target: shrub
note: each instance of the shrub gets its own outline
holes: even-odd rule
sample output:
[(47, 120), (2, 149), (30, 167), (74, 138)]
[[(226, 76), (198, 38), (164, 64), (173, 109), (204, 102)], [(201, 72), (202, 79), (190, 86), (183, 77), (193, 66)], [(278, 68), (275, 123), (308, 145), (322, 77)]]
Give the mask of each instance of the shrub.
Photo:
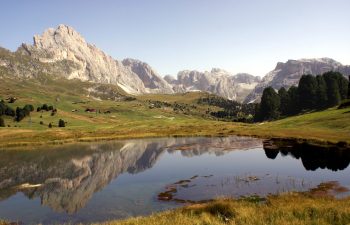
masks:
[(43, 110), (48, 111), (48, 105), (47, 104), (43, 104), (41, 108)]
[(0, 118), (0, 127), (5, 127), (5, 122), (3, 118), (1, 116)]
[(65, 121), (61, 119), (60, 119), (58, 123), (58, 126), (61, 127), (65, 127)]
[(18, 107), (17, 106), (16, 111), (15, 121), (19, 122), (23, 119), (24, 119), (28, 112)]
[(34, 109), (33, 105), (28, 104), (26, 105), (25, 105), (23, 109), (27, 111), (32, 112), (34, 111)]
[(7, 106), (6, 110), (5, 111), (5, 115), (7, 115), (13, 117), (15, 116), (15, 110), (10, 107)]

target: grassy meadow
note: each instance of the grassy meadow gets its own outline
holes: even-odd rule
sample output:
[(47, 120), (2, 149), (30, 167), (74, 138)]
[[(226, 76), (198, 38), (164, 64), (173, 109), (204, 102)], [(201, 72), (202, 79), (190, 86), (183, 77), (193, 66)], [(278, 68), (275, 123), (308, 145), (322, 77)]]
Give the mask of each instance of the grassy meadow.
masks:
[[(149, 95), (139, 96), (134, 100), (122, 100), (127, 95), (120, 90), (114, 90), (112, 86), (105, 85), (95, 88), (93, 84), (75, 80), (71, 81), (63, 79), (53, 79), (44, 76), (39, 79), (33, 80), (27, 80), (19, 83), (16, 79), (5, 79), (0, 84), (0, 98), (5, 99), (12, 96), (19, 98), (16, 102), (9, 105), (14, 109), (18, 106), (22, 107), (26, 104), (32, 104), (35, 108), (30, 117), (26, 117), (19, 123), (13, 121), (12, 117), (5, 117), (5, 124), (10, 127), (0, 128), (1, 147), (9, 146), (51, 144), (79, 141), (89, 141), (125, 138), (134, 138), (162, 136), (206, 136), (229, 135), (247, 135), (267, 138), (272, 137), (293, 138), (313, 140), (319, 142), (329, 142), (336, 143), (340, 141), (350, 143), (350, 108), (338, 110), (334, 108), (319, 112), (313, 112), (276, 121), (257, 124), (240, 123), (219, 121), (205, 113), (208, 108), (212, 111), (219, 110), (216, 107), (198, 104), (198, 99), (207, 94), (197, 92), (172, 95)], [(153, 103), (157, 101), (183, 105), (186, 109), (176, 111), (170, 106), (153, 107)], [(45, 103), (59, 109), (56, 115), (52, 116), (50, 111), (36, 112), (36, 108)], [(58, 119), (62, 119), (67, 122), (67, 126), (63, 128), (58, 128)], [(85, 108), (93, 108), (97, 112), (85, 112)], [(115, 99), (115, 93), (121, 96), (120, 99)], [(53, 128), (47, 128), (49, 123), (53, 124)]]

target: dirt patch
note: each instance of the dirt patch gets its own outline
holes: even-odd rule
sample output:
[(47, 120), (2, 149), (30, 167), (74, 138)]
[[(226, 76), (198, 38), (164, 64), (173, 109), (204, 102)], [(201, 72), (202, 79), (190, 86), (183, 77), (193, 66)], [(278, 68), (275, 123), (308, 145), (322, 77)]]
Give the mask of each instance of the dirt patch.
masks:
[(330, 182), (325, 182), (320, 184), (315, 188), (310, 189), (307, 193), (315, 197), (333, 197), (339, 194), (348, 192), (350, 191), (349, 189), (345, 187), (340, 185), (339, 182), (335, 181), (328, 181)]

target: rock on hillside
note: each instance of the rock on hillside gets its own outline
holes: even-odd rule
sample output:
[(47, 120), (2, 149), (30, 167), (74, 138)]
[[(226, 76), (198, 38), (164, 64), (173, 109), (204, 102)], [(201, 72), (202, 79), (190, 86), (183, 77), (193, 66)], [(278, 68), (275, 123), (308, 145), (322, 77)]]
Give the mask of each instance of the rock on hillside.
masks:
[(344, 66), (340, 63), (332, 59), (328, 58), (320, 58), (318, 59), (307, 59), (293, 60), (289, 60), (285, 63), (280, 62), (276, 64), (276, 68), (264, 76), (262, 80), (252, 91), (246, 98), (244, 101), (246, 103), (251, 102), (260, 101), (261, 96), (263, 91), (266, 87), (270, 86), (277, 90), (283, 87), (288, 88), (293, 85), (297, 85), (300, 79), (303, 74), (311, 74), (315, 75), (324, 73), (332, 70), (341, 72), (345, 75), (350, 73), (350, 66)]

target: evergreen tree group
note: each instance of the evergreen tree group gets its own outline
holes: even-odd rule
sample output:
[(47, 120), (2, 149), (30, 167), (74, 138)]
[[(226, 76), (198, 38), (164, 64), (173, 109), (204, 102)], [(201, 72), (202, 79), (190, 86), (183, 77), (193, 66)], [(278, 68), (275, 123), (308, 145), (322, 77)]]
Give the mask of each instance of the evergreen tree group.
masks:
[(5, 104), (6, 103), (2, 100), (1, 102), (0, 100), (0, 116), (4, 115), (13, 117), (14, 115), (15, 117), (15, 112), (12, 108)]
[(260, 105), (256, 111), (255, 120), (257, 121), (272, 120), (277, 119), (281, 116), (283, 117), (297, 114), (303, 111), (315, 110), (319, 110), (339, 105), (341, 101), (347, 98), (350, 98), (350, 82), (339, 72), (330, 71), (321, 75), (314, 76), (310, 74), (306, 75), (303, 75), (299, 81), (298, 87), (293, 86), (288, 89), (288, 91), (283, 87), (279, 89), (278, 94), (271, 86), (264, 89)]
[(34, 111), (34, 107), (31, 105), (28, 104), (26, 105), (22, 108), (18, 107), (16, 108), (15, 121), (19, 122), (25, 118), (25, 117), (30, 115), (30, 112)]
[(54, 110), (54, 107), (51, 105), (44, 104), (41, 106), (37, 107), (37, 112), (44, 111), (49, 111)]
[(25, 117), (30, 115), (30, 112), (34, 111), (34, 109), (33, 105), (28, 104), (23, 107), (24, 108), (17, 107), (16, 110), (13, 110), (10, 106), (6, 105), (4, 101), (0, 101), (0, 117), (3, 116), (7, 116), (14, 117), (14, 120), (18, 122), (25, 118)]

